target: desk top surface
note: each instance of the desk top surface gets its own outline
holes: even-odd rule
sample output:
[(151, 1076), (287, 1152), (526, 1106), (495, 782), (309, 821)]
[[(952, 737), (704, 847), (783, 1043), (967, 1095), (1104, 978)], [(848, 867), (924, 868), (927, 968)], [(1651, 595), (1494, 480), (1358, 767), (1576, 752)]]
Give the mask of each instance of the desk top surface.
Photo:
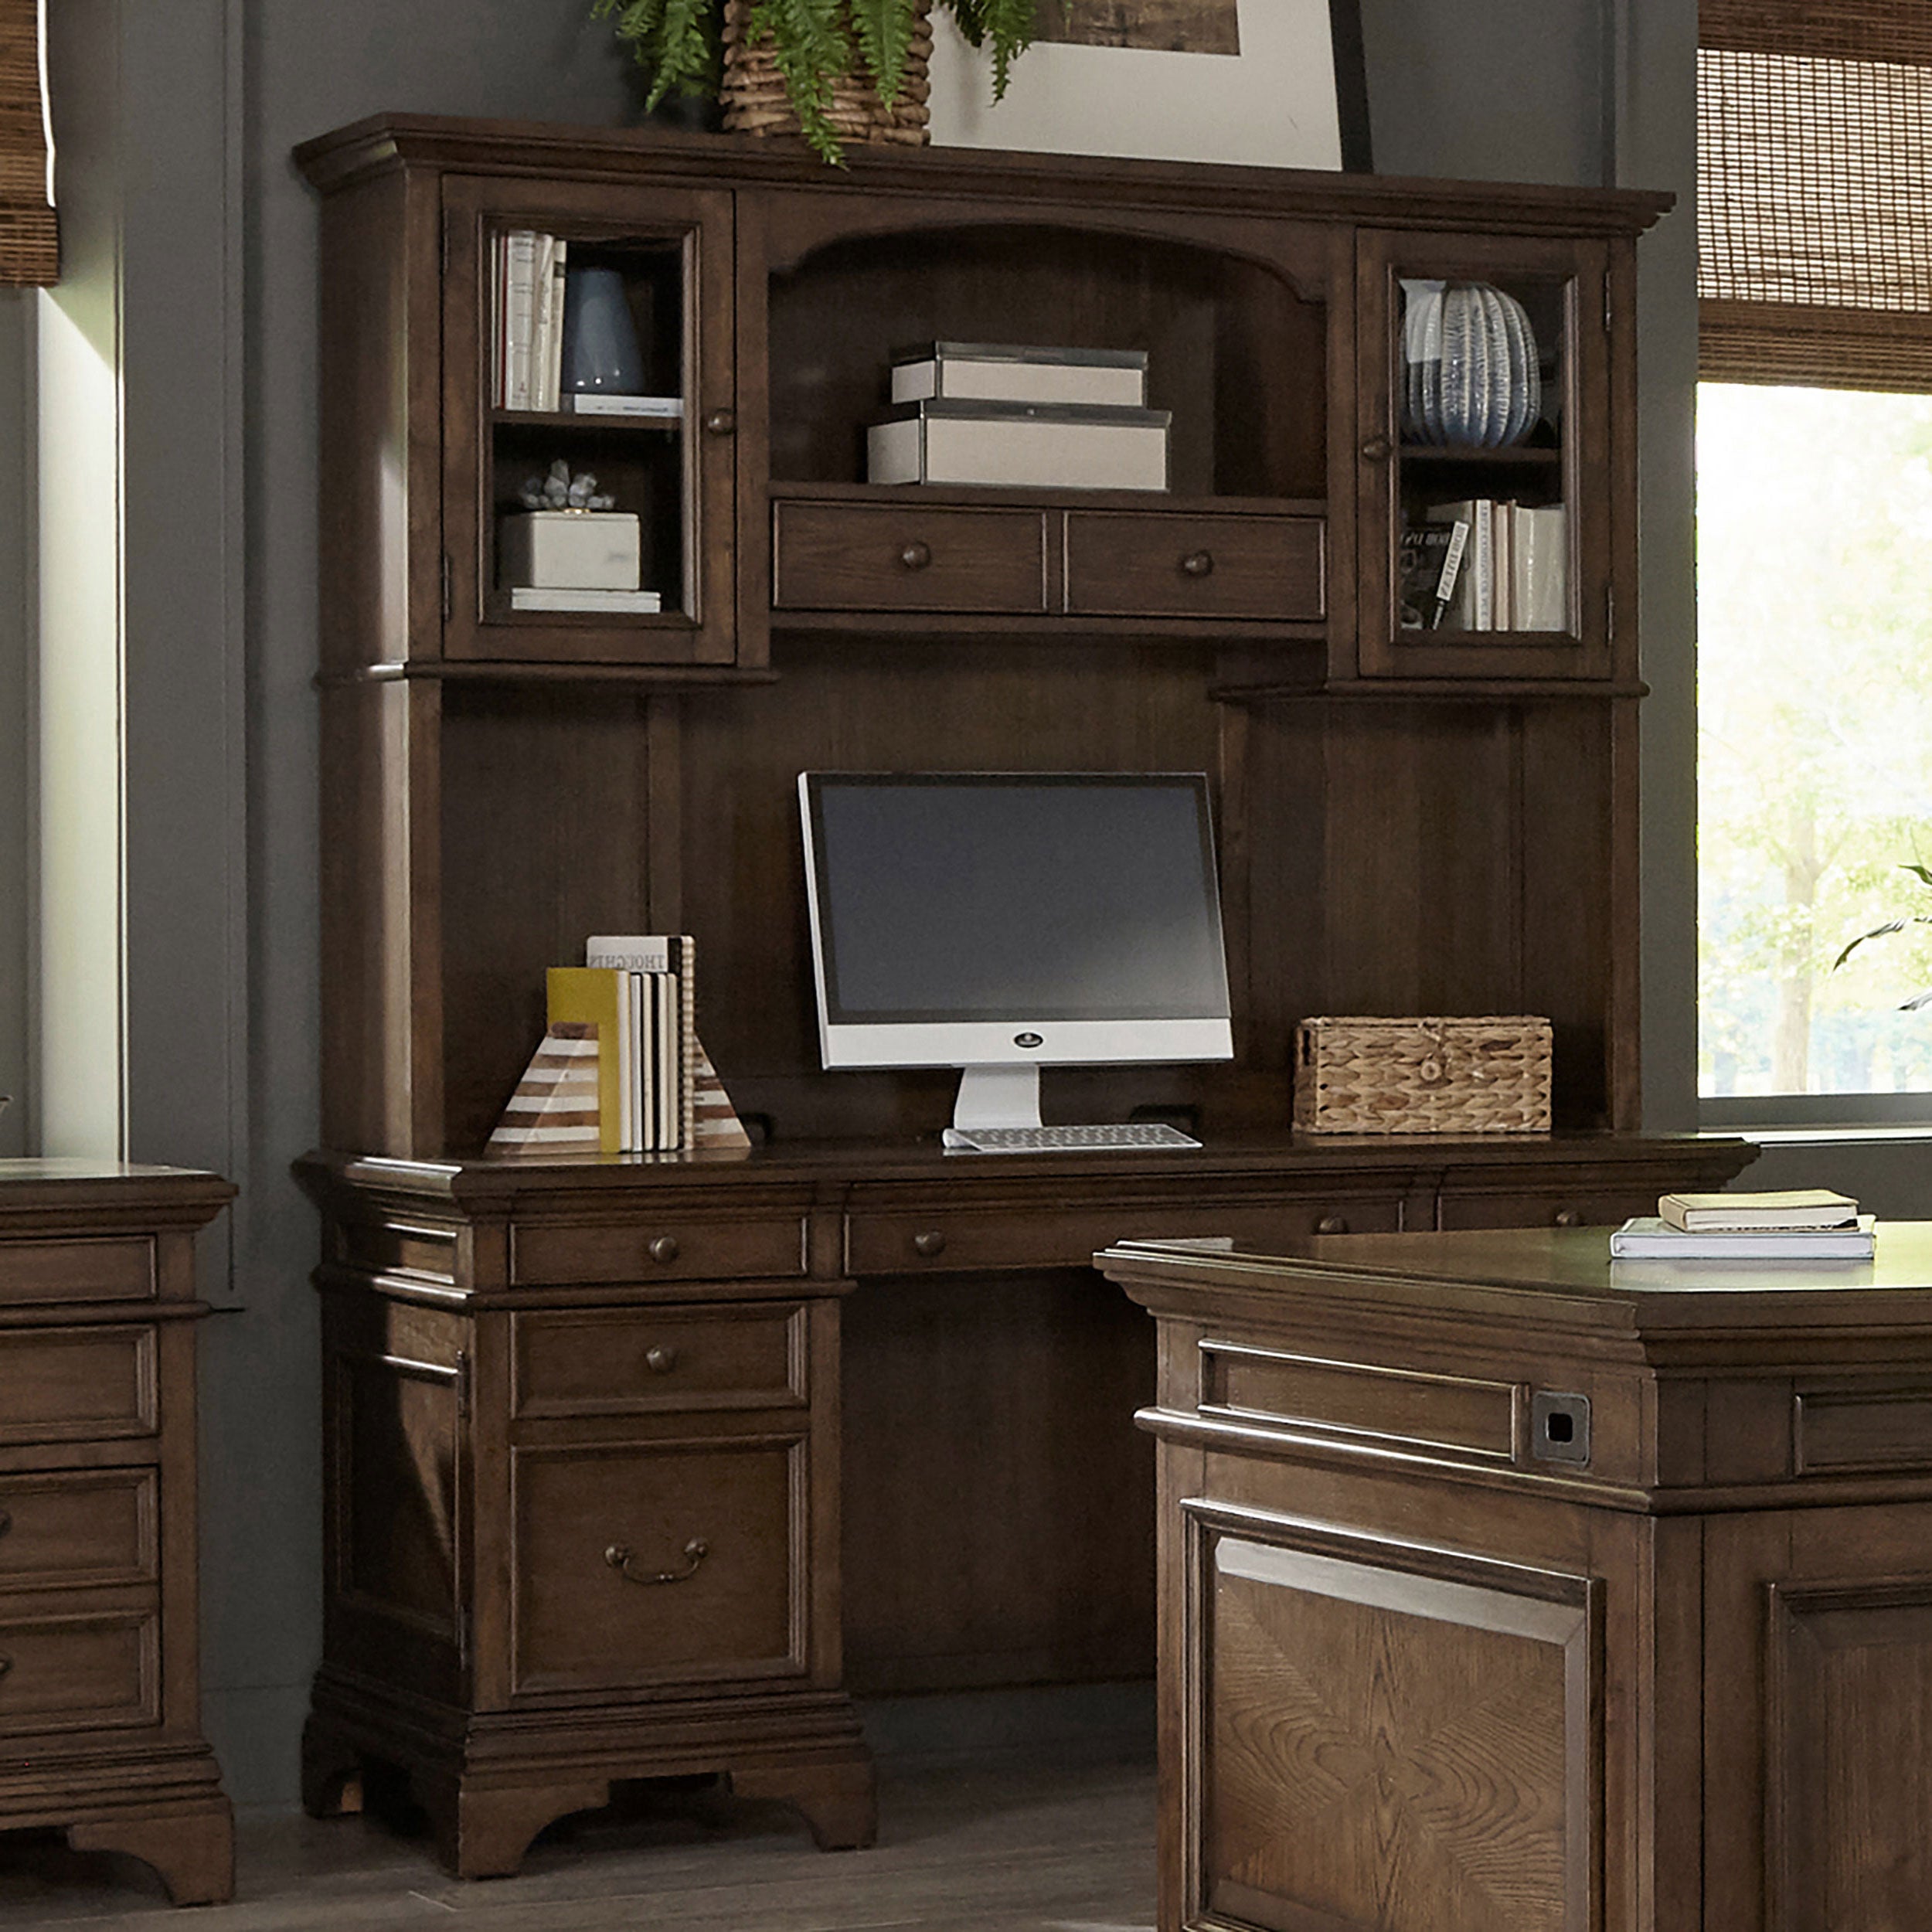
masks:
[(1394, 1307), (1623, 1330), (1728, 1328), (1932, 1328), (1932, 1222), (1880, 1223), (1872, 1260), (1611, 1260), (1608, 1227), (1539, 1228), (1317, 1236), (1281, 1244), (1278, 1253), (1206, 1242), (1121, 1243), (1100, 1257), (1104, 1270), (1151, 1306), (1179, 1306), (1175, 1298), (1202, 1294), (1242, 1297), (1250, 1306), (1345, 1298)]

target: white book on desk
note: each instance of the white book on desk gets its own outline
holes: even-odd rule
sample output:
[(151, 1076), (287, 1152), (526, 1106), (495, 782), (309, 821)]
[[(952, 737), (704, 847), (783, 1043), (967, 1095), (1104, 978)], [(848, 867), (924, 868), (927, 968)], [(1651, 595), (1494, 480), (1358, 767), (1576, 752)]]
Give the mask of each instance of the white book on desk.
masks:
[(1657, 1217), (1638, 1217), (1627, 1221), (1609, 1237), (1612, 1259), (1699, 1260), (1751, 1263), (1768, 1260), (1869, 1260), (1876, 1252), (1875, 1217), (1866, 1214), (1853, 1227), (1819, 1230), (1767, 1229), (1723, 1231), (1688, 1231), (1674, 1228)]

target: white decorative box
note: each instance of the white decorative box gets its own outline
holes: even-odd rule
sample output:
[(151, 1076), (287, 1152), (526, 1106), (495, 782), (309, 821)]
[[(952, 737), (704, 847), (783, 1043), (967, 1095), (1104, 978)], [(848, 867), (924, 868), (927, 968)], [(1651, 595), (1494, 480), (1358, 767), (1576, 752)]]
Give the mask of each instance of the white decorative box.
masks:
[(499, 534), (499, 583), (502, 587), (590, 590), (637, 590), (641, 581), (641, 521), (634, 513), (600, 511), (546, 510), (512, 513), (502, 518)]

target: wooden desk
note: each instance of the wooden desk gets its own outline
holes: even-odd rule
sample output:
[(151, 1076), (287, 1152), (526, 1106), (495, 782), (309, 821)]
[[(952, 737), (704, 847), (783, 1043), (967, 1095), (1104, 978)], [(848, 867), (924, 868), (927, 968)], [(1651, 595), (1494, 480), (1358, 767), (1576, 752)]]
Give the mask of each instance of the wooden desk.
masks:
[(77, 1160), (0, 1161), (0, 1827), (62, 1826), (74, 1846), (127, 1852), (152, 1866), (178, 1904), (225, 1901), (233, 1892), (232, 1813), (200, 1725), (198, 1652), (196, 1376), (195, 1236), (236, 1192), (213, 1174)]
[(514, 1870), (534, 1832), (564, 1811), (602, 1803), (612, 1779), (726, 1770), (739, 1790), (792, 1800), (827, 1845), (867, 1842), (874, 1828), (871, 1766), (848, 1693), (1145, 1677), (1155, 1660), (1152, 1449), (1131, 1418), (1154, 1393), (1152, 1325), (1091, 1270), (1093, 1251), (1123, 1235), (1225, 1235), (1274, 1243), (1328, 1230), (1636, 1212), (1671, 1185), (1717, 1185), (1750, 1157), (1744, 1143), (1590, 1137), (1471, 1142), (1298, 1141), (1281, 1135), (1218, 1143), (1198, 1153), (974, 1158), (912, 1142), (796, 1145), (744, 1157), (642, 1157), (530, 1164), (316, 1158), (301, 1170), (325, 1210), (326, 1640), (305, 1746), (307, 1802), (319, 1815), (355, 1803), (369, 1761), (402, 1767), (436, 1822), (444, 1859), (465, 1876)]
[(1611, 1264), (1602, 1229), (1320, 1239), (1260, 1253), (1121, 1244), (1100, 1259), (1107, 1273), (1158, 1318), (1160, 1395), (1141, 1420), (1158, 1440), (1162, 1596), (1161, 1925), (1386, 1932), (1730, 1932), (1926, 1925), (1932, 1714), (1932, 1223), (1882, 1228), (1876, 1264)]

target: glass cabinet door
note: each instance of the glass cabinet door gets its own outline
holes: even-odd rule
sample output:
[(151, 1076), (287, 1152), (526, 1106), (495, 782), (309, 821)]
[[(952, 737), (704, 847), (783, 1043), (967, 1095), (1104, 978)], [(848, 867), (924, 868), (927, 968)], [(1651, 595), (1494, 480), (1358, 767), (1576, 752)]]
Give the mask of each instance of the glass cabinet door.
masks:
[(1610, 678), (1612, 670), (1611, 580), (1613, 559), (1607, 248), (1602, 243), (1372, 233), (1361, 237), (1359, 474), (1362, 510), (1359, 674), (1366, 677), (1509, 681)]
[(733, 658), (731, 570), (736, 431), (730, 195), (458, 179), (447, 182), (443, 368), (444, 656), (451, 659), (677, 665), (727, 664)]

